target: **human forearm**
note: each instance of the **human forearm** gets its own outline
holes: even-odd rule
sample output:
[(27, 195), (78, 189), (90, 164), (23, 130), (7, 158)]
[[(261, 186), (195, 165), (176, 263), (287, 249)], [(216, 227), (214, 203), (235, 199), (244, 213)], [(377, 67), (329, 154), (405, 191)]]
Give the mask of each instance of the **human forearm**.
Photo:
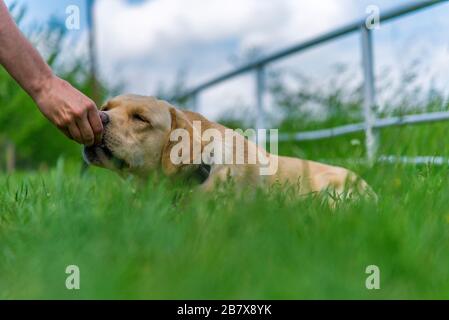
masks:
[(34, 47), (28, 41), (19, 30), (10, 16), (4, 2), (0, 0), (0, 64), (3, 65), (8, 72), (34, 100), (38, 99), (38, 96), (53, 75), (51, 70)]

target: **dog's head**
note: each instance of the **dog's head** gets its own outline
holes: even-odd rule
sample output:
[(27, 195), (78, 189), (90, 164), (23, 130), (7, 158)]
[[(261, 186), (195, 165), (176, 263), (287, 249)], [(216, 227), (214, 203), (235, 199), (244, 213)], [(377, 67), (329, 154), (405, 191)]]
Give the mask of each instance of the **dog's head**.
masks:
[(185, 129), (189, 134), (190, 139), (194, 139), (192, 122), (189, 118), (187, 113), (177, 109), (166, 102), (150, 97), (131, 95), (124, 95), (112, 99), (103, 106), (100, 113), (104, 128), (102, 144), (101, 145), (84, 148), (84, 158), (90, 164), (120, 172), (144, 176), (153, 171), (161, 168), (167, 175), (173, 174), (181, 169), (182, 165), (175, 165), (170, 158), (170, 152), (175, 143), (170, 141), (170, 133), (176, 129)]

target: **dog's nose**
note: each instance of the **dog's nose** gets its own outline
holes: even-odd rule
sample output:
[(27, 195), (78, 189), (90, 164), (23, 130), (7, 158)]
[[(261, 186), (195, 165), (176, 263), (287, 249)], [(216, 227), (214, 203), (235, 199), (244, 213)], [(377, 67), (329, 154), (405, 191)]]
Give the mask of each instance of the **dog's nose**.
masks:
[(107, 125), (110, 121), (110, 117), (109, 116), (106, 112), (102, 111), (99, 112), (100, 118), (101, 120), (103, 125)]

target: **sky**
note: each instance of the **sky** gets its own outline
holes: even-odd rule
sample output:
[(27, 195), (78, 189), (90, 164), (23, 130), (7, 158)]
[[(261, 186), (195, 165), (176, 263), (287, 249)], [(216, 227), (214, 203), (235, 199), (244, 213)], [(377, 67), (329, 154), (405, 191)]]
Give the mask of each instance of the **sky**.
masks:
[[(97, 48), (97, 56), (101, 79), (110, 84), (122, 84), (124, 93), (154, 95), (161, 84), (171, 85), (181, 69), (185, 71), (187, 86), (191, 87), (232, 68), (243, 59), (250, 49), (257, 48), (262, 55), (270, 53), (364, 17), (368, 6), (375, 5), (382, 11), (411, 2), (409, 0), (178, 0), (96, 0), (95, 9)], [(417, 59), (423, 60), (420, 77), (423, 87), (436, 86), (447, 93), (449, 77), (449, 38), (446, 33), (449, 28), (449, 2), (385, 24), (374, 32), (376, 74), (379, 79), (388, 66), (397, 75)], [(272, 67), (293, 70), (321, 79), (326, 83), (336, 64), (345, 64), (354, 69), (357, 77), (361, 77), (360, 39), (357, 33), (275, 63)], [(67, 18), (66, 9), (70, 4), (79, 6), (81, 14), (81, 28), (72, 32), (76, 49), (70, 47), (64, 54), (65, 59), (73, 59), (75, 55), (86, 54), (86, 0), (15, 0), (20, 4), (26, 6), (28, 10), (24, 27), (33, 23), (46, 23), (53, 16), (63, 21)], [(254, 106), (254, 75), (250, 73), (225, 84), (212, 88), (199, 97), (200, 112), (214, 119), (234, 105)], [(6, 0), (8, 6), (14, 0)]]

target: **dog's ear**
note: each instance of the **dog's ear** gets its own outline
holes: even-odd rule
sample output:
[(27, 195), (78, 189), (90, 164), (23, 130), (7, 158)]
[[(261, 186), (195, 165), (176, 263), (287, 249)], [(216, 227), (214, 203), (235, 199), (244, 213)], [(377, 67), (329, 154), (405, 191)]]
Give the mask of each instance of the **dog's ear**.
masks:
[(168, 176), (175, 174), (184, 166), (191, 164), (196, 164), (200, 163), (201, 155), (201, 128), (197, 128), (184, 112), (173, 107), (169, 108), (171, 119), (171, 129), (162, 153), (162, 171)]

